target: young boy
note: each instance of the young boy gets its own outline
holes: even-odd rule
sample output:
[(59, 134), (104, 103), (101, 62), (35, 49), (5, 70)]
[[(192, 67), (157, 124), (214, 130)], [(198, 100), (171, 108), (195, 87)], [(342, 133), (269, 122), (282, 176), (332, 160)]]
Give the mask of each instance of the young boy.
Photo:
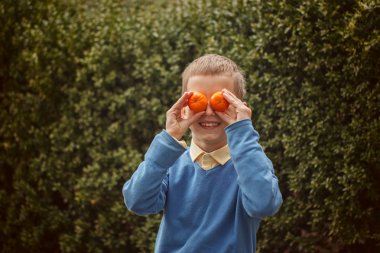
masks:
[[(275, 215), (282, 203), (282, 198), (272, 164), (258, 143), (259, 135), (253, 127), (251, 119), (252, 111), (242, 99), (245, 92), (245, 82), (242, 74), (237, 65), (228, 58), (217, 55), (205, 55), (193, 61), (183, 72), (183, 95), (168, 111), (166, 117), (166, 129), (156, 135), (139, 167), (123, 187), (123, 196), (128, 209), (140, 215), (157, 213), (163, 210), (163, 215), (155, 246), (155, 253), (251, 253), (256, 251), (256, 235), (261, 221), (265, 216)], [(214, 92), (221, 91), (224, 97), (230, 104), (227, 110), (223, 112), (214, 111), (208, 103), (206, 111), (195, 113), (188, 108), (187, 101), (195, 91), (204, 93), (209, 100)], [(190, 148), (180, 141), (189, 127), (192, 138)]]

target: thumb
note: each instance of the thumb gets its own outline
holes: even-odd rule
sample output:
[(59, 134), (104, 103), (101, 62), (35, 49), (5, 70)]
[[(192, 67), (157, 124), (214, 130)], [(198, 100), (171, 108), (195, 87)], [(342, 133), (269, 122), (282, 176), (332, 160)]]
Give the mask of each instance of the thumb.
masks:
[(189, 117), (187, 121), (189, 126), (193, 124), (196, 121), (207, 112), (203, 111), (201, 112), (199, 112), (194, 114)]
[(228, 124), (230, 124), (234, 122), (234, 120), (227, 114), (223, 112), (215, 111), (216, 114), (224, 121)]

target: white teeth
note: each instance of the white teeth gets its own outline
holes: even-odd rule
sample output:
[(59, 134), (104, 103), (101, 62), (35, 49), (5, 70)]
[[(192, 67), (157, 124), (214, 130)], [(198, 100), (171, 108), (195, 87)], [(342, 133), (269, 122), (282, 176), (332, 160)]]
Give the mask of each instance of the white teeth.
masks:
[(200, 122), (201, 126), (208, 127), (212, 127), (220, 125), (219, 124), (215, 122), (203, 122), (205, 123), (201, 123)]

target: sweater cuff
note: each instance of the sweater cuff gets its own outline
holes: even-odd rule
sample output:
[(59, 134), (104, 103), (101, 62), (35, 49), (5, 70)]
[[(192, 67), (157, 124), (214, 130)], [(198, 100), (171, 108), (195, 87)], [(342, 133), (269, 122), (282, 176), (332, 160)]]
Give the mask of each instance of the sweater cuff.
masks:
[(232, 132), (233, 131), (238, 128), (247, 126), (251, 126), (253, 129), (253, 125), (251, 120), (250, 119), (246, 119), (244, 120), (238, 121), (232, 124), (231, 124), (225, 128), (226, 133)]
[(232, 124), (225, 128), (225, 130), (227, 137), (227, 141), (230, 148), (231, 156), (232, 158), (233, 151), (236, 148), (242, 148), (252, 142), (258, 142), (260, 137), (258, 133), (254, 128), (251, 120), (247, 119), (247, 120), (238, 121), (238, 122)]
[(184, 147), (164, 130), (160, 134), (156, 135), (149, 148), (145, 155), (145, 161), (151, 161), (163, 168), (169, 168), (186, 150)]

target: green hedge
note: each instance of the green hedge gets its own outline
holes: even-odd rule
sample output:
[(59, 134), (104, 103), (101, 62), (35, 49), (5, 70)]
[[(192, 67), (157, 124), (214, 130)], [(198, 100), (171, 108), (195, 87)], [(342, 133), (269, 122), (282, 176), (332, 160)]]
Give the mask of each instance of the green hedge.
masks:
[(181, 72), (191, 60), (205, 53), (219, 53), (232, 58), (243, 68), (247, 79), (247, 100), (254, 109), (253, 121), (261, 136), (261, 143), (274, 163), (284, 197), (284, 204), (279, 214), (264, 221), (258, 235), (258, 252), (373, 252), (380, 247), (380, 154), (380, 61), (380, 6), (374, 1), (273, 1), (154, 1), (115, 1), (101, 0), (90, 2), (82, 0), (61, 1), (55, 0), (2, 0), (0, 4), (0, 60), (0, 167), (0, 252), (151, 252), (161, 215), (139, 217), (128, 212), (124, 206), (121, 191), (122, 186), (137, 166), (154, 135), (164, 127), (166, 111), (180, 95)]

